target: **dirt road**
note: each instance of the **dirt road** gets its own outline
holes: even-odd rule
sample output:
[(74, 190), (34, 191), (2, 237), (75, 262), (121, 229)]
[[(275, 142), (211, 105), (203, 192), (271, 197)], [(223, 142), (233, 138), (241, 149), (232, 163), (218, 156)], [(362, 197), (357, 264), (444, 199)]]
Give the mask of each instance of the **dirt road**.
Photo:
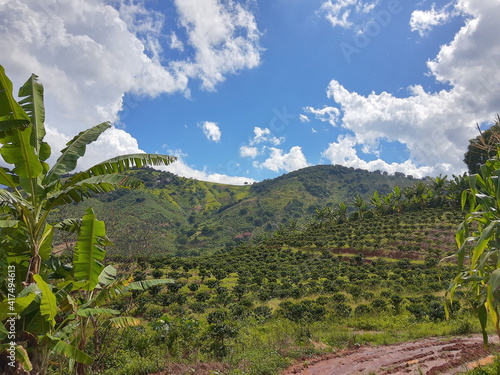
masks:
[(341, 351), (302, 361), (283, 372), (282, 375), (373, 375), (448, 375), (457, 374), (465, 371), (472, 366), (477, 365), (479, 359), (485, 359), (483, 363), (493, 360), (493, 355), (498, 353), (498, 338), (491, 336), (489, 349), (485, 349), (482, 342), (482, 337), (478, 335), (468, 337), (452, 338), (430, 338), (417, 341), (376, 347), (366, 346)]

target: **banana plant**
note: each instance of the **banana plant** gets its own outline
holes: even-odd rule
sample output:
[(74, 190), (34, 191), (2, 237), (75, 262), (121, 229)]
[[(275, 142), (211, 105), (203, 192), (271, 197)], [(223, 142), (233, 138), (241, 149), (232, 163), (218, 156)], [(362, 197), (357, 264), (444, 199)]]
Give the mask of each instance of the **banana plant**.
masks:
[[(50, 166), (46, 162), (51, 154), (51, 148), (45, 140), (43, 87), (38, 81), (38, 77), (33, 74), (19, 90), (19, 102), (14, 97), (12, 83), (6, 75), (4, 68), (0, 65), (0, 156), (7, 165), (0, 168), (0, 213), (0, 339), (7, 332), (6, 323), (10, 311), (15, 311), (20, 318), (16, 324), (16, 342), (24, 342), (26, 346), (15, 345), (17, 371), (43, 375), (47, 370), (49, 353), (64, 354), (79, 363), (88, 364), (92, 359), (78, 347), (70, 344), (60, 332), (70, 330), (71, 324), (65, 323), (62, 327), (60, 321), (72, 304), (71, 296), (80, 290), (91, 296), (99, 285), (99, 276), (103, 270), (104, 248), (107, 242), (103, 223), (98, 221), (91, 212), (87, 212), (82, 220), (71, 219), (58, 223), (49, 223), (49, 215), (56, 207), (79, 202), (96, 194), (108, 192), (122, 187), (135, 188), (141, 185), (141, 181), (131, 176), (119, 174), (134, 167), (167, 165), (174, 161), (175, 157), (152, 154), (136, 154), (120, 156), (104, 161), (86, 170), (69, 175), (76, 168), (78, 160), (85, 154), (86, 147), (112, 126), (109, 122), (104, 122), (80, 133), (67, 143), (54, 165)], [(63, 230), (78, 230), (79, 239), (71, 272), (63, 266), (54, 269), (57, 259), (52, 252), (52, 238), (56, 229)]]

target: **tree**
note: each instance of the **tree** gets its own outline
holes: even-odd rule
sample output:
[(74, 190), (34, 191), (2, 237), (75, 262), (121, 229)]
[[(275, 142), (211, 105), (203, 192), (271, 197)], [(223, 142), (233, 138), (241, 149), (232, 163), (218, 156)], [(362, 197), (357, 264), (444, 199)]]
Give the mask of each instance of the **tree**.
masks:
[(433, 194), (433, 198), (436, 206), (438, 207), (442, 206), (447, 198), (448, 194), (447, 188), (448, 186), (447, 176), (446, 174), (443, 178), (441, 174), (440, 176), (433, 178), (431, 178), (432, 185), (431, 186), (431, 190)]
[[(448, 293), (449, 300), (452, 301), (457, 289), (467, 287), (474, 303), (474, 307), (480, 322), (485, 343), (488, 341), (486, 330), (487, 317), (489, 314), (497, 333), (500, 338), (500, 316), (499, 312), (500, 296), (500, 265), (498, 256), (500, 248), (500, 147), (497, 152), (496, 158), (487, 161), (480, 168), (479, 173), (468, 177), (469, 188), (462, 193), (462, 208), (469, 204), (469, 211), (466, 215), (456, 234), (458, 249), (456, 255), (458, 267), (455, 277), (449, 288)], [(449, 315), (449, 305), (447, 314)]]
[(467, 151), (464, 155), (464, 161), (468, 168), (469, 174), (479, 173), (480, 167), (482, 165), (490, 158), (494, 158), (497, 152), (497, 146), (500, 142), (500, 115), (497, 114), (493, 124), (489, 129), (483, 132), (480, 129), (478, 124), (477, 127), (480, 134), (473, 139), (469, 140)]
[[(38, 82), (38, 77), (33, 74), (19, 90), (20, 102), (16, 101), (12, 93), (13, 86), (0, 65), (0, 154), (9, 167), (0, 167), (0, 185), (6, 186), (0, 192), (0, 339), (13, 339), (16, 364), (19, 372), (45, 375), (48, 365), (47, 360), (50, 353), (63, 354), (82, 364), (89, 364), (92, 360), (83, 350), (81, 338), (87, 333), (83, 330), (77, 331), (78, 310), (89, 307), (99, 288), (103, 287), (100, 277), (105, 269), (101, 262), (105, 255), (104, 246), (108, 244), (104, 223), (96, 219), (92, 211), (87, 211), (83, 219), (68, 219), (55, 223), (49, 222), (49, 214), (56, 208), (81, 201), (95, 194), (108, 192), (121, 187), (134, 188), (140, 186), (141, 181), (130, 176), (117, 174), (135, 167), (170, 164), (175, 158), (163, 155), (139, 154), (120, 156), (102, 162), (85, 171), (69, 175), (76, 167), (78, 159), (85, 154), (86, 146), (94, 141), (111, 126), (107, 121), (80, 133), (67, 143), (60, 156), (51, 168), (46, 162), (51, 153), (51, 148), (45, 141), (43, 86)], [(72, 266), (62, 266), (52, 251), (52, 240), (56, 229), (79, 233)], [(13, 338), (6, 326), (13, 313), (19, 316), (14, 330), (16, 334)], [(99, 314), (102, 310), (87, 311), (86, 318)], [(76, 366), (77, 374), (84, 374), (85, 368)], [(84, 294), (84, 299), (74, 299), (74, 294)], [(29, 345), (29, 353), (22, 347), (21, 342)], [(0, 351), (11, 348), (1, 345)]]

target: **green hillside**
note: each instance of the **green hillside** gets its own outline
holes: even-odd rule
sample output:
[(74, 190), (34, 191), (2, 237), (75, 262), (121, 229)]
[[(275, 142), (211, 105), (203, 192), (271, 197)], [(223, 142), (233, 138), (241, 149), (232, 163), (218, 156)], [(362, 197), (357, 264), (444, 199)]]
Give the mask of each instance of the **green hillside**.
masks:
[[(106, 221), (109, 235), (114, 245), (109, 252), (126, 255), (153, 254), (195, 255), (234, 247), (239, 242), (276, 231), (281, 225), (294, 222), (305, 225), (318, 207), (331, 206), (344, 202), (351, 207), (357, 195), (366, 198), (372, 195), (376, 190), (383, 194), (390, 192), (395, 186), (405, 187), (412, 186), (418, 181), (404, 175), (392, 176), (333, 165), (321, 165), (306, 168), (286, 174), (274, 179), (243, 186), (236, 186), (213, 183), (179, 177), (173, 174), (149, 169), (134, 170), (130, 173), (144, 181), (144, 188), (133, 191), (124, 189), (112, 192), (70, 207), (58, 213), (67, 217), (80, 217), (86, 207), (93, 207), (99, 217)], [(67, 238), (60, 238), (59, 243), (72, 240)]]

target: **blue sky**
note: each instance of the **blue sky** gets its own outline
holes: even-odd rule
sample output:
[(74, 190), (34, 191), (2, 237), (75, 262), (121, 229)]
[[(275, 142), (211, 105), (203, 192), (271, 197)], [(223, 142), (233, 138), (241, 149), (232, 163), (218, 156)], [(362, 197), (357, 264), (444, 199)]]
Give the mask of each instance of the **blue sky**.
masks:
[(397, 171), (419, 177), (464, 173), (463, 154), (470, 138), (476, 136), (476, 122), (486, 128), (500, 109), (500, 23), (500, 0), (413, 1), (403, 0), (285, 0), (266, 1), (194, 0), (74, 0), (63, 4), (55, 0), (0, 0), (0, 48), (5, 52), (0, 61), (17, 88), (34, 72), (46, 87), (48, 141), (59, 151), (74, 134), (107, 119), (116, 125), (89, 148), (80, 169), (118, 154), (138, 152), (164, 153), (179, 156), (179, 160), (166, 169), (180, 175), (210, 181), (240, 184), (274, 177), (304, 167), (319, 164), (337, 164), (370, 170)]

